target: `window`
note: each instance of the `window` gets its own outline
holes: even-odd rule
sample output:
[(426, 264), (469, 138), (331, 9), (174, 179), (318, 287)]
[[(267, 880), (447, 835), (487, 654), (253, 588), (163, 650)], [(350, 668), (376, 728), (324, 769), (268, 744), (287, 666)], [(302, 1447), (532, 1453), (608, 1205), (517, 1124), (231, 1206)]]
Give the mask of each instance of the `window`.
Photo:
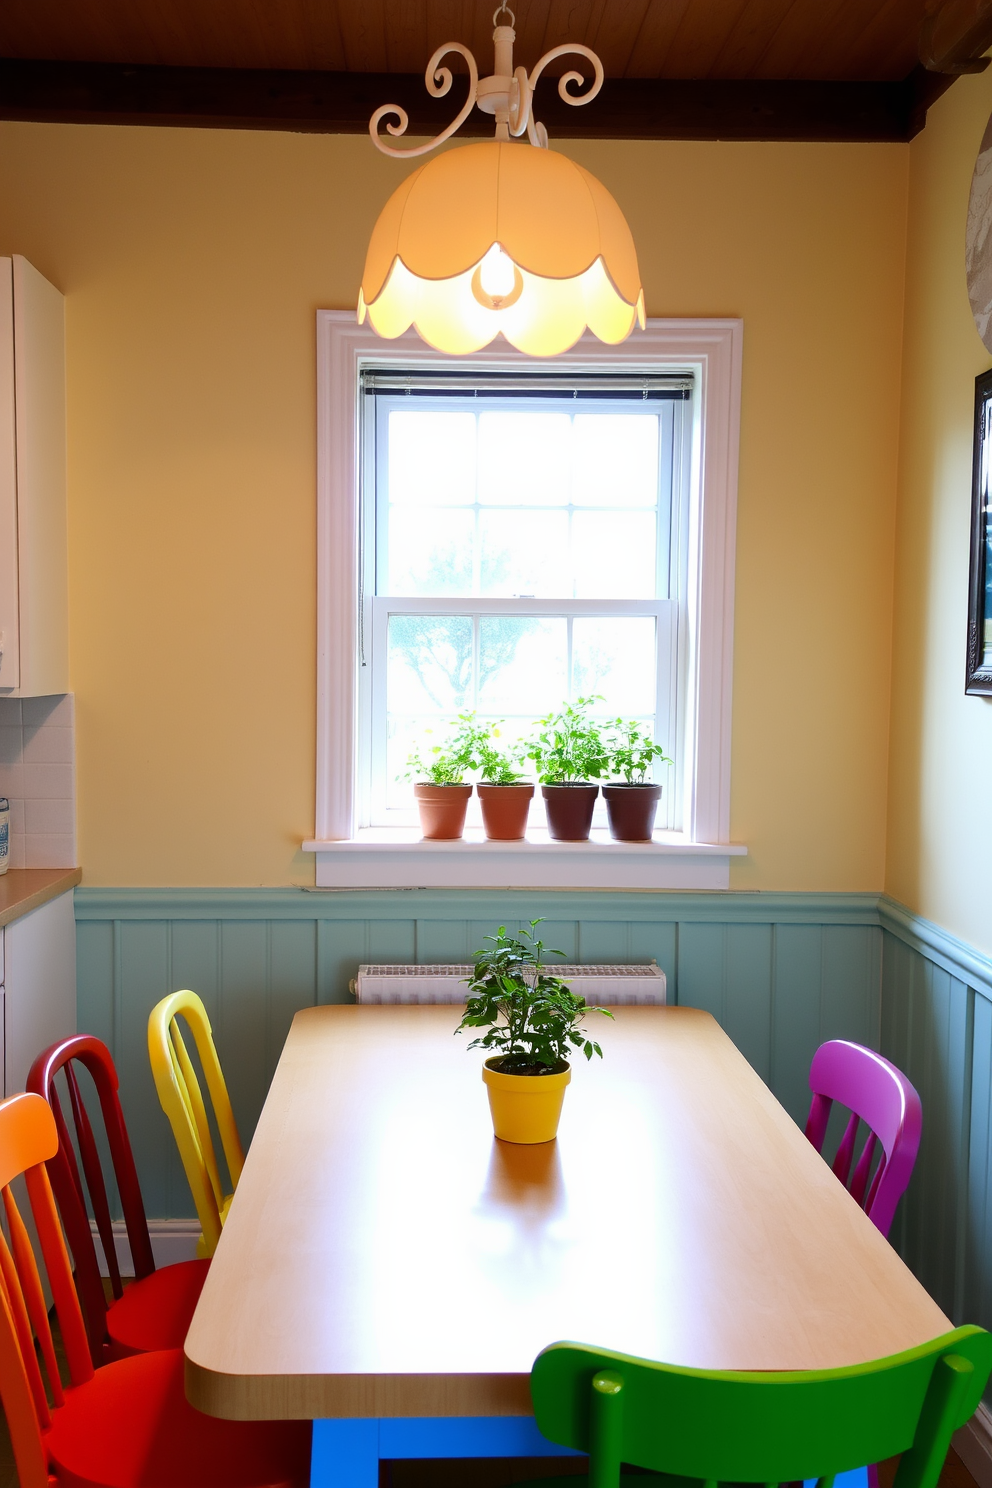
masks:
[[(413, 333), (384, 342), (344, 311), (318, 311), (318, 633), (316, 831), (303, 847), (317, 855), (317, 886), (727, 887), (731, 854), (729, 809), (734, 560), (742, 327), (736, 320), (649, 321), (647, 329), (612, 349), (588, 337), (546, 365), (495, 345), (457, 363), (429, 351)], [(464, 703), (516, 727), (565, 695), (592, 688), (609, 696), (611, 709), (649, 719), (679, 765), (662, 840), (652, 845), (422, 843), (393, 780), (412, 732)], [(629, 466), (606, 502), (596, 473), (621, 450)], [(623, 586), (615, 584), (623, 525), (630, 540)], [(642, 421), (633, 437), (609, 437), (610, 421)]]
[[(362, 374), (365, 465), (363, 512), (361, 714), (368, 745), (360, 754), (359, 825), (414, 824), (416, 817), (405, 764), (415, 746), (443, 738), (454, 715), (470, 710), (499, 726), (504, 741), (526, 738), (537, 717), (581, 696), (597, 698), (595, 713), (637, 719), (679, 760), (681, 727), (680, 631), (684, 626), (691, 375), (669, 377), (424, 374), (369, 370)], [(664, 827), (681, 827), (680, 771), (665, 771)]]

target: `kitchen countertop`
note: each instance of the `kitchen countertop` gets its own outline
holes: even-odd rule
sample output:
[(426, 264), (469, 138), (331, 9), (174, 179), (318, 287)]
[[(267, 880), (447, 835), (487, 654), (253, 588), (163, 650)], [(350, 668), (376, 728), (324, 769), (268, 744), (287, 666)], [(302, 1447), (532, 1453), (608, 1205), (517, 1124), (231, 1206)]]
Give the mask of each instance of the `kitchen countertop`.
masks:
[(82, 869), (78, 868), (12, 869), (0, 877), (0, 926), (5, 925), (70, 890), (81, 881)]

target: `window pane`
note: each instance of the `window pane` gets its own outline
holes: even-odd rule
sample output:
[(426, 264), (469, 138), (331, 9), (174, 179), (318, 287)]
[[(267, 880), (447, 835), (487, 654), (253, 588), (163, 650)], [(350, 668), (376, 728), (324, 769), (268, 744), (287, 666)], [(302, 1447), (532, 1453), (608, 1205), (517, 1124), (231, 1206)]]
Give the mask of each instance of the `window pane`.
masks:
[(413, 808), (413, 781), (402, 778), (407, 773), (409, 756), (416, 750), (423, 756), (428, 754), (434, 744), (443, 742), (448, 736), (448, 721), (433, 715), (390, 714), (387, 722), (386, 771), (386, 808)]
[(567, 689), (567, 624), (564, 618), (547, 618), (504, 616), (482, 616), (480, 620), (479, 661), (479, 708), (481, 713), (536, 716), (548, 710), (553, 700), (564, 697)]
[(659, 415), (653, 414), (599, 414), (577, 415), (575, 419), (573, 459), (573, 499), (574, 504), (653, 507), (658, 503), (658, 481)]
[(572, 696), (601, 695), (604, 701), (597, 705), (596, 712), (627, 717), (646, 717), (654, 714), (656, 706), (656, 651), (654, 618), (637, 617), (576, 617), (573, 626)]
[(452, 716), (472, 705), (473, 681), (472, 673), (473, 653), (472, 620), (464, 616), (393, 615), (388, 622), (387, 694), (389, 714), (430, 713)]
[(395, 595), (456, 597), (471, 594), (473, 590), (473, 546), (475, 539), (475, 519), (473, 511), (426, 508), (391, 510), (388, 539), (388, 581), (384, 592)]
[(573, 548), (575, 571), (575, 596), (582, 598), (653, 598), (656, 592), (656, 556), (657, 524), (653, 512), (577, 512), (573, 516)]
[(480, 513), (481, 563), (481, 594), (491, 596), (572, 597), (572, 589), (568, 545), (568, 514), (564, 511), (512, 511), (484, 510)]
[(565, 504), (569, 501), (571, 426), (570, 415), (537, 410), (483, 412), (479, 420), (479, 499), (481, 503), (544, 506)]
[(413, 411), (390, 412), (388, 421), (389, 497), (392, 504), (458, 505), (475, 502), (476, 448), (476, 424), (473, 412)]

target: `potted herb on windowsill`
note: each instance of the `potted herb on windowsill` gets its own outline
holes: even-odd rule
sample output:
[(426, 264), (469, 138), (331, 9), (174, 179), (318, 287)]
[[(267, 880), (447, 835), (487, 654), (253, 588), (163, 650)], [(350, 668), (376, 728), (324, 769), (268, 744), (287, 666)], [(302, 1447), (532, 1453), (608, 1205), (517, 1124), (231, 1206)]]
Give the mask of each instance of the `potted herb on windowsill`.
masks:
[(613, 1017), (607, 1009), (591, 1008), (561, 980), (545, 970), (543, 962), (545, 947), (532, 933), (541, 921), (535, 920), (515, 938), (501, 925), (496, 936), (486, 938), (493, 946), (477, 953), (465, 1013), (458, 1030), (484, 1028), (489, 1030), (468, 1045), (493, 1051), (483, 1066), (495, 1135), (501, 1140), (530, 1145), (555, 1139), (566, 1087), (571, 1077), (568, 1055), (578, 1048), (589, 1059), (603, 1054), (599, 1044), (589, 1039), (579, 1026), (588, 1012)]
[(535, 764), (546, 806), (549, 833), (554, 840), (588, 841), (598, 787), (595, 783), (608, 770), (608, 755), (600, 727), (589, 718), (588, 713), (596, 698), (581, 698), (538, 721), (538, 732), (528, 751), (528, 756)]
[(456, 840), (463, 835), (467, 806), (473, 787), (464, 781), (465, 772), (472, 768), (475, 725), (471, 715), (463, 715), (458, 719), (456, 728), (446, 743), (434, 745), (423, 755), (418, 747), (409, 757), (405, 779), (414, 781), (414, 795), (417, 802), (423, 838), (427, 840)]
[(495, 741), (500, 738), (498, 725), (481, 725), (478, 729), (474, 750), (474, 765), (480, 772), (477, 790), (480, 800), (485, 834), (488, 840), (515, 841), (524, 839), (534, 785), (523, 780), (519, 767), (523, 758), (523, 748), (520, 744), (501, 749)]
[(621, 781), (603, 785), (611, 836), (620, 841), (651, 841), (662, 785), (647, 779), (652, 762), (671, 764), (662, 747), (635, 722), (618, 718), (612, 723), (607, 739), (610, 773), (623, 777)]

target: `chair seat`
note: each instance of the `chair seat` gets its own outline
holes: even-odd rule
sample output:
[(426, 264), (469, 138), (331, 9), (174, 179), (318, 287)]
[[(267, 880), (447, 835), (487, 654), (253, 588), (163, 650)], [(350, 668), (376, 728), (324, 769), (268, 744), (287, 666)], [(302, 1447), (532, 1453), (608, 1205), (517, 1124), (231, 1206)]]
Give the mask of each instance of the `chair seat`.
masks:
[(228, 1422), (200, 1413), (186, 1401), (183, 1382), (184, 1356), (179, 1349), (134, 1356), (105, 1365), (87, 1382), (66, 1392), (64, 1406), (55, 1413), (53, 1424), (45, 1439), (57, 1488), (306, 1488), (309, 1476), (311, 1426), (309, 1422)]
[(144, 1352), (182, 1348), (210, 1264), (209, 1260), (193, 1260), (166, 1266), (127, 1286), (122, 1297), (109, 1307), (106, 1320), (109, 1337), (122, 1352)]
[[(620, 1472), (620, 1488), (704, 1488), (704, 1480), (693, 1478), (645, 1471), (636, 1473)], [(579, 1488), (588, 1483), (588, 1475), (584, 1473), (574, 1475), (570, 1473), (541, 1479), (530, 1479), (513, 1484), (515, 1488), (566, 1488), (574, 1483)], [(867, 1488), (868, 1478), (868, 1468), (860, 1468), (837, 1474), (834, 1480), (834, 1488)], [(719, 1488), (758, 1488), (753, 1484), (736, 1484), (721, 1483)], [(816, 1488), (817, 1479), (809, 1479), (803, 1484), (803, 1488)]]

